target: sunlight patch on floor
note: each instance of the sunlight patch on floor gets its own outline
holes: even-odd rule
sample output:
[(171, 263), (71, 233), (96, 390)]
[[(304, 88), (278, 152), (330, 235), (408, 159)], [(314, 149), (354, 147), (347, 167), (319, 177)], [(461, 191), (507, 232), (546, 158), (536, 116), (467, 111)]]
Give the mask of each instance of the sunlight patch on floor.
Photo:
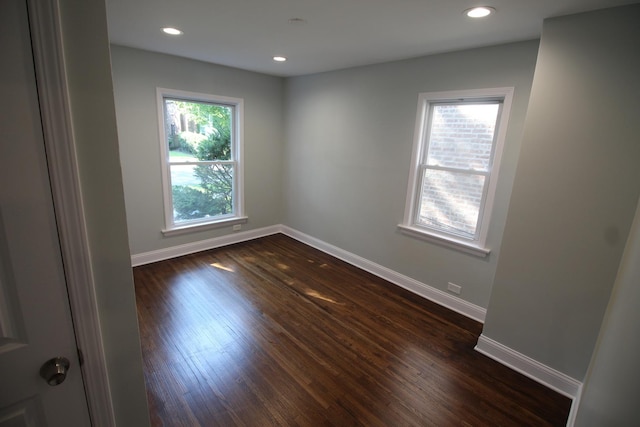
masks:
[(314, 298), (318, 299), (335, 304), (340, 305), (344, 305), (344, 303), (341, 303), (329, 297), (323, 295), (317, 291), (316, 291), (312, 289), (306, 289), (305, 292), (306, 295)]
[(228, 267), (225, 266), (219, 263), (212, 263), (211, 266), (225, 271), (231, 272), (235, 272), (232, 268)]

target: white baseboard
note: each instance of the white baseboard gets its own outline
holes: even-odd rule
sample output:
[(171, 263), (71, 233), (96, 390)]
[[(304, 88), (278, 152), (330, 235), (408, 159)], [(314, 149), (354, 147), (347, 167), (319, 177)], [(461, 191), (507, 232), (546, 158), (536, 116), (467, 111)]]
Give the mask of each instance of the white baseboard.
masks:
[(524, 375), (572, 399), (577, 397), (582, 385), (582, 383), (565, 374), (547, 366), (533, 359), (483, 335), (481, 335), (475, 348), (475, 350)]
[(279, 233), (281, 232), (281, 226), (277, 225), (241, 232), (237, 232), (223, 236), (171, 247), (153, 251), (131, 255), (132, 266), (138, 266), (203, 251), (246, 241)]
[(581, 400), (582, 396), (583, 389), (583, 385), (582, 383), (578, 389), (576, 396), (573, 399), (573, 400), (566, 425), (566, 427), (574, 427), (576, 420)]
[(286, 226), (281, 226), (281, 232), (286, 235), (331, 255), (357, 267), (384, 279), (407, 290), (479, 322), (483, 323), (485, 318), (486, 313), (485, 309), (404, 275), (337, 247)]

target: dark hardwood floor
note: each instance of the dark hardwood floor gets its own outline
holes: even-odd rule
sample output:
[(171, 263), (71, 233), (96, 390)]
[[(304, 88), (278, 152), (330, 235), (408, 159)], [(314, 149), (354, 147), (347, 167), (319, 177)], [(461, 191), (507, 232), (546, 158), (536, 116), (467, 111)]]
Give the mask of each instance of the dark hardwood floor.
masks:
[(570, 406), (570, 400), (474, 351), (481, 324), (414, 295), (383, 280), (280, 234), (257, 240), (134, 268), (146, 382), (153, 426), (528, 426), (565, 426)]

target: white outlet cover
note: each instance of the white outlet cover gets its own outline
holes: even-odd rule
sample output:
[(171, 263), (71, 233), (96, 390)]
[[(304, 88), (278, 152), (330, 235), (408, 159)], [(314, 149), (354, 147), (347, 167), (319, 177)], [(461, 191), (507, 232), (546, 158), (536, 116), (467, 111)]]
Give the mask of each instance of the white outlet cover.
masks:
[(448, 281), (447, 289), (452, 292), (456, 294), (460, 294), (461, 292), (462, 287), (459, 285), (449, 282)]

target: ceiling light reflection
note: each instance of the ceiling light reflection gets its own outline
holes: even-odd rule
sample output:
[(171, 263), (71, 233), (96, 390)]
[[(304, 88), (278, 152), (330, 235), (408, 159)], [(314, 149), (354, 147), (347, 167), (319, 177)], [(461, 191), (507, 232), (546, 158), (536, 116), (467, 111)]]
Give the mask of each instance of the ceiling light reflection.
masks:
[(495, 9), (491, 7), (485, 6), (480, 6), (482, 7), (477, 7), (465, 10), (465, 15), (472, 18), (480, 18), (488, 16), (494, 13)]
[(184, 34), (183, 31), (173, 27), (165, 27), (161, 29), (165, 34), (172, 35), (180, 35)]

